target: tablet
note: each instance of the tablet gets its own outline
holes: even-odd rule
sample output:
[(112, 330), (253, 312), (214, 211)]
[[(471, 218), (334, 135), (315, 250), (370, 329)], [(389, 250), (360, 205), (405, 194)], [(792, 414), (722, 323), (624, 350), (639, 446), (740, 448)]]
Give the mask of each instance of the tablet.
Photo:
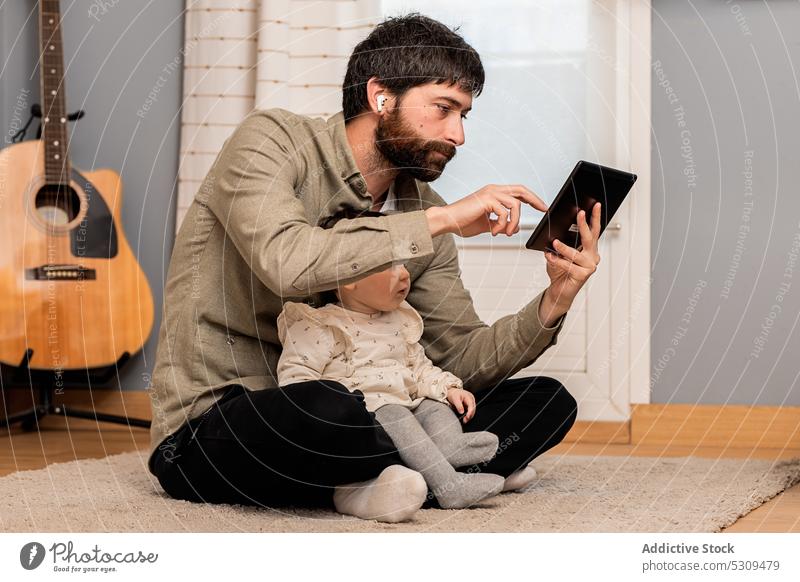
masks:
[(624, 200), (637, 178), (634, 174), (582, 160), (578, 162), (525, 245), (527, 249), (556, 252), (552, 246), (554, 238), (578, 250), (581, 245), (581, 239), (577, 221), (578, 212), (582, 209), (586, 214), (587, 222), (591, 224), (592, 210), (596, 202), (601, 202), (600, 233), (602, 233)]

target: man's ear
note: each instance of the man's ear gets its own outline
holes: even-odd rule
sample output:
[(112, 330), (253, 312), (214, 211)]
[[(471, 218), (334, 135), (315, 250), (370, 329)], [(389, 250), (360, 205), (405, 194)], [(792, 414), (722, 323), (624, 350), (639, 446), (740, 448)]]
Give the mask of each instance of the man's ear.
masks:
[[(377, 77), (373, 77), (368, 80), (366, 87), (367, 91), (367, 96), (370, 109), (373, 113), (380, 113), (378, 109), (378, 96), (381, 95), (386, 98), (391, 97), (391, 96), (387, 89), (379, 82)], [(386, 111), (386, 102), (384, 102), (383, 111)]]
[(339, 287), (349, 290), (347, 291), (352, 291), (356, 289), (357, 284), (358, 283), (354, 282), (353, 283), (342, 285)]

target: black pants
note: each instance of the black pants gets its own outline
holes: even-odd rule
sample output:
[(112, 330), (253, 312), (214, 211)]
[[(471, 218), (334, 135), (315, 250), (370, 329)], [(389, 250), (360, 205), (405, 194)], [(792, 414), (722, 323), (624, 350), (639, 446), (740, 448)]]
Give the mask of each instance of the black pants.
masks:
[[(190, 421), (156, 448), (149, 461), (149, 467), (167, 493), (174, 498), (200, 502), (263, 505), (331, 506), (333, 489), (336, 485), (372, 479), (391, 464), (403, 464), (399, 454), (385, 431), (365, 407), (363, 394), (357, 390), (351, 393), (339, 382), (324, 380), (297, 383), (278, 388), (254, 391), (235, 385), (204, 414)], [(488, 430), (499, 437), (498, 452), (490, 461), (458, 470), (469, 472), (483, 471), (508, 476), (563, 440), (576, 419), (577, 403), (561, 383), (552, 378), (540, 376), (505, 380), (493, 387), (475, 392), (477, 407), (475, 416), (463, 426), (464, 431)]]

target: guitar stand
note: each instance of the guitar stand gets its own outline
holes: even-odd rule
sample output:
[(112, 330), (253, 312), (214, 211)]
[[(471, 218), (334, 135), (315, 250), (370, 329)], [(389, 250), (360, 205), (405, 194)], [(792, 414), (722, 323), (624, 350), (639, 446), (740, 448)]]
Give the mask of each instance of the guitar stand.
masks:
[[(29, 364), (33, 351), (28, 348), (19, 367), (14, 370), (13, 378), (18, 378), (26, 372), (32, 387), (34, 383), (38, 385), (39, 395), (39, 402), (30, 409), (11, 415), (0, 416), (0, 428), (9, 427), (13, 424), (19, 422), (23, 431), (39, 430), (39, 419), (50, 414), (121, 424), (135, 427), (150, 428), (151, 422), (146, 420), (117, 415), (74, 409), (63, 404), (53, 404), (53, 394), (57, 385), (55, 375), (52, 371), (36, 370), (30, 369)], [(117, 369), (129, 360), (129, 355), (126, 351), (116, 363), (103, 369), (89, 371), (92, 380), (98, 383), (103, 383), (113, 378)], [(67, 373), (63, 372), (62, 377)], [(84, 371), (79, 372), (83, 375)]]
[[(30, 106), (30, 116), (25, 125), (12, 136), (12, 143), (18, 143), (24, 140), (27, 130), (34, 118), (38, 118), (41, 119), (42, 115), (41, 104), (35, 103)], [(67, 116), (68, 121), (76, 121), (85, 116), (85, 110), (78, 110), (78, 111), (71, 113)], [(41, 139), (42, 131), (42, 126), (40, 122), (37, 132), (36, 139)]]

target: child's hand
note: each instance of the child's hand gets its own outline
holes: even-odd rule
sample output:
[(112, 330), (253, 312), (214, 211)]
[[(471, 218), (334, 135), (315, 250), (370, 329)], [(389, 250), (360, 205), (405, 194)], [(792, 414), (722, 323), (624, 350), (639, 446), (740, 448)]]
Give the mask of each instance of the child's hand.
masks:
[(447, 393), (447, 399), (455, 408), (460, 414), (464, 413), (465, 407), (467, 412), (462, 418), (462, 422), (466, 423), (474, 416), (476, 408), (476, 403), (474, 395), (470, 392), (466, 390), (457, 388), (450, 388)]

